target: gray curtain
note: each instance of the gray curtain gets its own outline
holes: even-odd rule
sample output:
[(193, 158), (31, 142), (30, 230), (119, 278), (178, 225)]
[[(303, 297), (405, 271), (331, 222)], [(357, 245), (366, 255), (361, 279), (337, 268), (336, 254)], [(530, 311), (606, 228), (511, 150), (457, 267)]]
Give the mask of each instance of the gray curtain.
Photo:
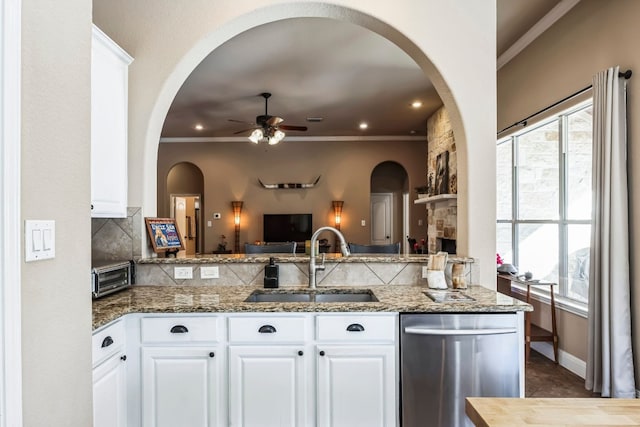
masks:
[(585, 387), (606, 397), (635, 398), (635, 387), (631, 335), (629, 252), (629, 233), (627, 171), (626, 90), (626, 81), (618, 76), (619, 66), (596, 74), (593, 79), (593, 209), (594, 217), (591, 235), (589, 299), (589, 310), (588, 351)]

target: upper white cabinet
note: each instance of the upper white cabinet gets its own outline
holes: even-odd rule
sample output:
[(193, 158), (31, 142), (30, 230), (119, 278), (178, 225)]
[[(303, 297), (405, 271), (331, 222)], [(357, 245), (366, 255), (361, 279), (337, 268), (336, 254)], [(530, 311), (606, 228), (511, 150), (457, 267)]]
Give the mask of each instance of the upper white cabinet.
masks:
[(91, 195), (92, 217), (126, 217), (128, 180), (127, 175), (128, 66), (134, 59), (94, 25), (92, 41), (91, 86)]

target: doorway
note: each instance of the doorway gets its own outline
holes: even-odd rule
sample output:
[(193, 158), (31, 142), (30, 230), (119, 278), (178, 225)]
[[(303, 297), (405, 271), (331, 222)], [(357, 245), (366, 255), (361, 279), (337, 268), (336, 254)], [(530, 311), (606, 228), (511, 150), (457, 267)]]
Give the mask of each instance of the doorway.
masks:
[(409, 234), (409, 190), (408, 175), (405, 168), (396, 161), (386, 161), (376, 165), (371, 174), (370, 198), (371, 226), (371, 244), (387, 244), (401, 242), (402, 253), (409, 253), (403, 237)]
[(202, 239), (199, 225), (201, 221), (200, 208), (200, 195), (182, 195), (170, 194), (171, 204), (170, 216), (176, 219), (176, 223), (185, 243), (185, 250), (178, 253), (178, 257), (183, 255), (188, 257), (202, 253)]

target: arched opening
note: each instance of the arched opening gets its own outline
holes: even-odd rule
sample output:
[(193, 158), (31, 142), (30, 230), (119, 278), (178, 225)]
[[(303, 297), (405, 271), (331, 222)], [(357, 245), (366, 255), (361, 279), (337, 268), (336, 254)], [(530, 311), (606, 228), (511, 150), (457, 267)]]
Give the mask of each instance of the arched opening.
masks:
[[(159, 214), (166, 217), (176, 218), (179, 230), (183, 235), (186, 248), (184, 252), (184, 256), (191, 256), (202, 253), (204, 245), (203, 220), (202, 213), (205, 207), (204, 192), (204, 176), (199, 167), (191, 163), (183, 162), (174, 165), (167, 174), (164, 186), (158, 185), (158, 200), (162, 202), (163, 209)], [(160, 191), (163, 186), (164, 191)]]
[(409, 231), (409, 207), (408, 203), (409, 188), (408, 175), (406, 169), (398, 163), (393, 161), (386, 161), (377, 165), (371, 173), (370, 181), (371, 227), (371, 235), (370, 244), (388, 244), (400, 242), (404, 253), (408, 253), (406, 244)]

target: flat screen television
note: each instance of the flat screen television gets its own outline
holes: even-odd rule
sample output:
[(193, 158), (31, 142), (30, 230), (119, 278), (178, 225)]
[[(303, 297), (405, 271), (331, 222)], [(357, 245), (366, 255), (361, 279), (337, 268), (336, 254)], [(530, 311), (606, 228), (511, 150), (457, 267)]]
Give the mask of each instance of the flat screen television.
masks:
[(312, 214), (264, 214), (263, 219), (263, 234), (264, 242), (303, 242), (312, 238)]

